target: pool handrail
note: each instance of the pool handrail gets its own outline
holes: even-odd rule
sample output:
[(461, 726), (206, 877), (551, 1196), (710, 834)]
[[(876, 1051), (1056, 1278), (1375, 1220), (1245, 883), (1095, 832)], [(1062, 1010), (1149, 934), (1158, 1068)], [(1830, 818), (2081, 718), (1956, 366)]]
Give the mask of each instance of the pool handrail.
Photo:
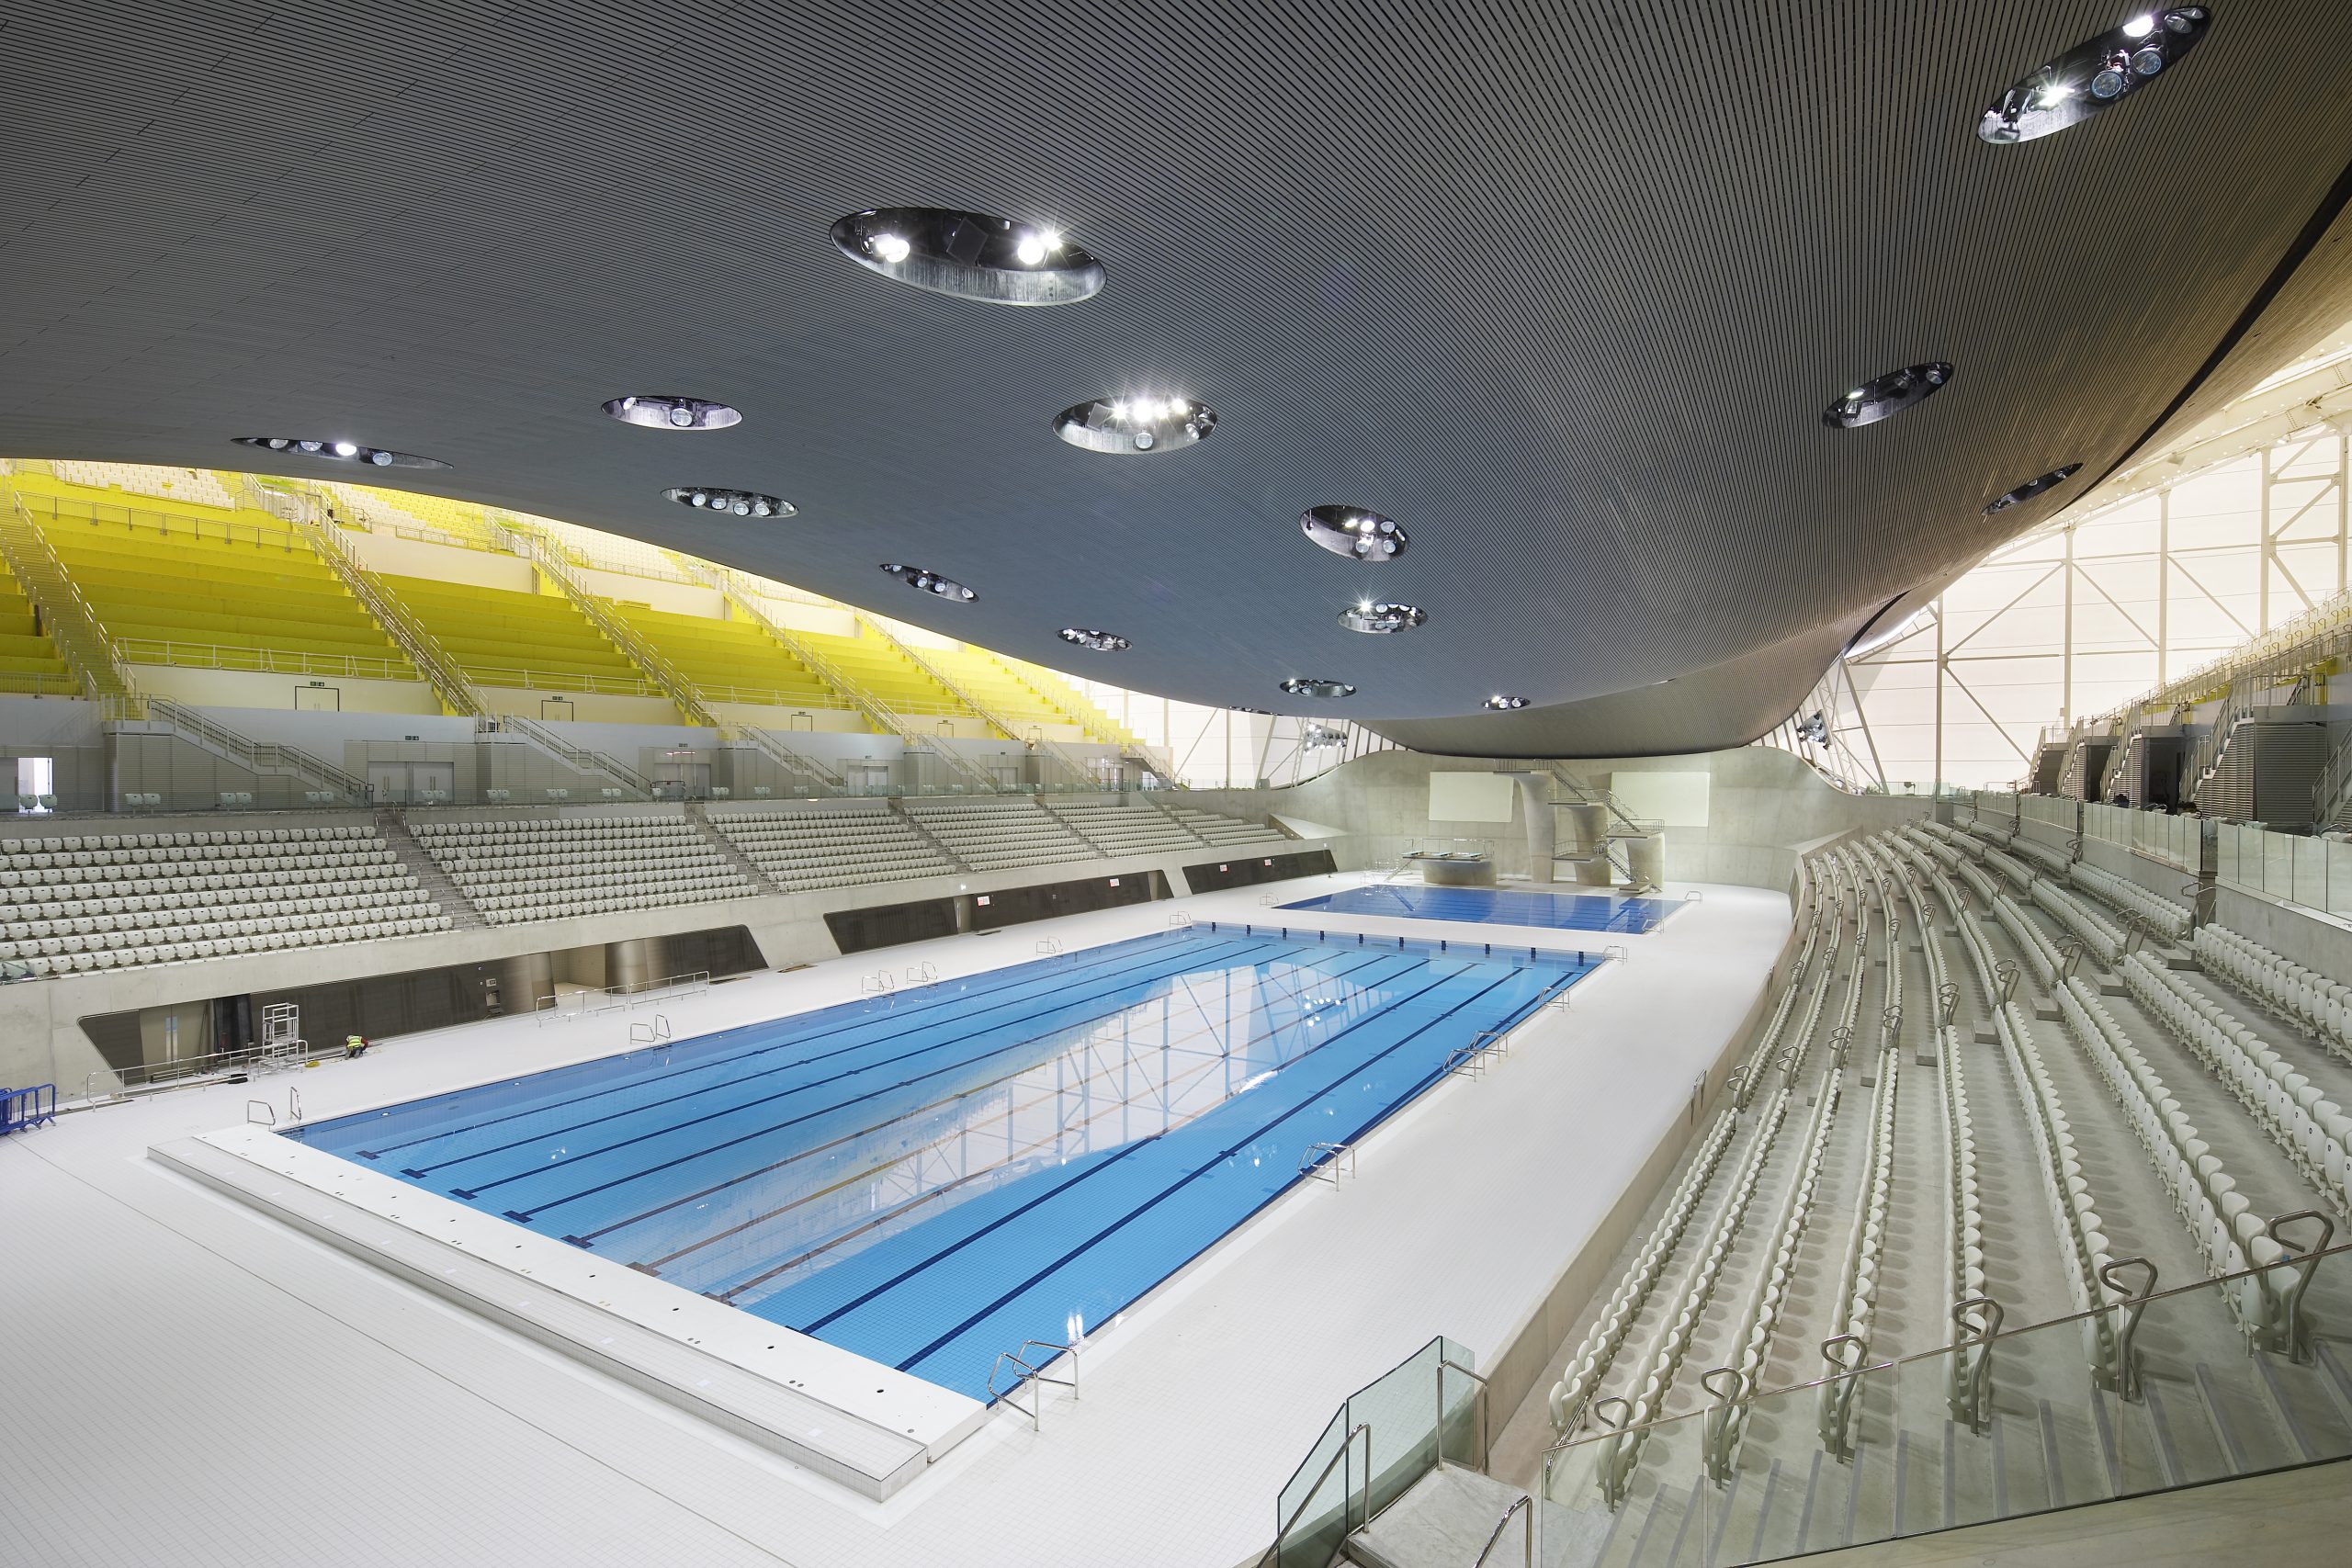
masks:
[[(1011, 1351), (1000, 1353), (991, 1368), (987, 1385), (991, 1403), (1001, 1402), (1020, 1413), (1030, 1416), (1034, 1430), (1042, 1430), (1043, 1389), (1033, 1389), (1031, 1406), (1022, 1406), (1013, 1396), (1023, 1383), (1065, 1386), (1071, 1388), (1074, 1400), (1080, 1396), (1079, 1346), (1075, 1343), (1066, 1344), (1028, 1339)], [(996, 1378), (1009, 1360), (1023, 1374), (1000, 1393), (996, 1387)], [(1067, 1379), (1048, 1376), (1041, 1370), (1065, 1356), (1069, 1359), (1070, 1376)], [(1057, 1351), (1035, 1365), (1026, 1359), (1023, 1353), (1033, 1348)]]

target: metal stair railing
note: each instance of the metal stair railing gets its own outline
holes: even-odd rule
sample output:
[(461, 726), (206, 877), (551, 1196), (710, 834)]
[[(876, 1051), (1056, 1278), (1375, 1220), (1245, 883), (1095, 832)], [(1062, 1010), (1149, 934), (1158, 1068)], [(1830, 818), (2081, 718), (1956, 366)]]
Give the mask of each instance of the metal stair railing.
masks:
[[(986, 705), (977, 695), (910, 646), (896, 637), (871, 615), (853, 610), (854, 621), (909, 660), (964, 705), (1011, 739), (1019, 739), (1014, 719)], [(1068, 775), (1071, 783), (1081, 788), (1101, 788), (1099, 780), (1078, 759), (1057, 743), (1041, 736), (1030, 744)]]
[[(1178, 788), (1170, 754), (1125, 734), (1081, 692), (1071, 686), (1075, 703), (1060, 702), (1036, 679), (1036, 675), (1055, 673), (1001, 654), (982, 651), (1050, 707), (1063, 714), (1095, 742), (1114, 747), (1121, 755), (1133, 757), (1142, 761), (1155, 775)], [(1068, 677), (1054, 677), (1066, 682)]]
[(11, 573), (39, 612), (45, 629), (88, 695), (97, 698), (127, 696), (136, 689), (114, 643), (33, 520), (20, 494), (11, 491), (9, 507), (0, 513), (0, 556), (6, 558)]
[(986, 794), (998, 791), (995, 778), (950, 748), (936, 747), (880, 699), (758, 607), (742, 574), (729, 568), (673, 553), (673, 557), (697, 581), (720, 592), (731, 609), (752, 622), (850, 704), (882, 733), (896, 737), (907, 750), (937, 755)]
[(616, 649), (645, 672), (692, 724), (723, 733), (725, 726), (702, 701), (694, 684), (577, 578), (560, 544), (508, 513), (492, 514), (492, 538), (527, 559), (562, 590), (566, 597)]
[(2314, 784), (2312, 822), (2321, 827), (2340, 826), (2348, 811), (2352, 811), (2352, 732), (2335, 746)]
[(763, 728), (749, 725), (732, 726), (725, 732), (729, 738), (746, 740), (789, 774), (797, 774), (802, 782), (794, 786), (810, 795), (820, 795), (846, 792), (846, 779), (819, 759), (786, 745)]
[(107, 717), (161, 723), (192, 743), (215, 753), (257, 775), (289, 775), (301, 778), (354, 804), (365, 804), (370, 795), (367, 781), (301, 749), (275, 742), (258, 742), (177, 701), (157, 695), (128, 696), (112, 705)]
[(352, 552), (337, 536), (338, 529), (322, 521), (320, 499), (314, 491), (282, 514), (300, 531), (359, 603), (395, 642), (448, 711), (459, 716), (483, 716), (491, 710), (480, 692), (438, 641)]
[[(1655, 830), (1644, 825), (1625, 810), (1612, 791), (1589, 786), (1560, 764), (1555, 762), (1548, 769), (1555, 779), (1569, 791), (1576, 804), (1602, 805), (1623, 825), (1625, 836), (1651, 837)], [(1612, 830), (1610, 837), (1621, 836)]]
[(654, 793), (651, 783), (631, 767), (608, 754), (573, 745), (540, 722), (522, 715), (509, 714), (478, 721), (477, 733), (512, 733), (558, 759), (582, 774), (603, 773), (643, 798), (650, 798)]

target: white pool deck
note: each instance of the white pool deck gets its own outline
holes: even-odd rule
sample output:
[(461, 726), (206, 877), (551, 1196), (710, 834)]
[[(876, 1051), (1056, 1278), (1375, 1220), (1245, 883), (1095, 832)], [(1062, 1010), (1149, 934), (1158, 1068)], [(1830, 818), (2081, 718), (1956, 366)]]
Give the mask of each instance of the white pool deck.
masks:
[[(543, 1027), (527, 1017), (401, 1038), (362, 1061), (108, 1106), (0, 1143), (0, 1564), (1177, 1564), (1232, 1568), (1272, 1539), (1275, 1494), (1341, 1399), (1441, 1332), (1489, 1357), (1599, 1223), (1758, 995), (1789, 926), (1781, 895), (1713, 886), (1647, 937), (1271, 911), (1261, 896), (1306, 897), (1360, 879), (1345, 875), (1220, 893), (855, 955), (603, 1017)], [(654, 1010), (681, 1036), (858, 998), (861, 976), (928, 961), (950, 976), (1029, 960), (1047, 937), (1070, 949), (1162, 930), (1173, 912), (1208, 919), (1573, 949), (1623, 944), (1632, 955), (1577, 986), (1572, 1009), (1531, 1021), (1493, 1072), (1444, 1083), (1364, 1141), (1354, 1179), (1306, 1184), (1114, 1323), (1089, 1330), (1080, 1400), (1049, 1390), (1041, 1431), (1001, 1407), (884, 1501), (874, 1501), (746, 1438), (218, 1194), (147, 1157), (148, 1147), (240, 1125), (254, 1097), (285, 1113), (289, 1085), (313, 1119), (618, 1050)]]

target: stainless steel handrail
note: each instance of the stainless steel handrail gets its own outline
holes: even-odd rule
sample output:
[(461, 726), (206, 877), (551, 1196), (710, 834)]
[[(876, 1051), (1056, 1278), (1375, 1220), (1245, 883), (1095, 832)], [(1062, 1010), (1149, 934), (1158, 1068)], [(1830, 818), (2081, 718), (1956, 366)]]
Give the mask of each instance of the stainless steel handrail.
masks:
[(1470, 1368), (1454, 1361), (1440, 1352), (1433, 1380), (1436, 1390), (1436, 1425), (1433, 1434), (1439, 1461), (1443, 1462), (1445, 1399), (1443, 1391), (1445, 1372), (1450, 1370), (1469, 1377), (1476, 1386), (1475, 1404), (1476, 1428), (1479, 1443), (1478, 1466), (1483, 1472), (1488, 1454), (1488, 1380)]
[[(2211, 1276), (2193, 1283), (2139, 1298), (2142, 1304), (2206, 1291), (2223, 1295), (2220, 1288), (2249, 1280), (2267, 1282), (2266, 1277), (2279, 1270), (2304, 1270), (2327, 1258), (2352, 1254), (2352, 1241), (2328, 1249), (2296, 1256), (2228, 1274)], [(1947, 1345), (1879, 1361), (1864, 1362), (1810, 1380), (1749, 1394), (1749, 1404), (1871, 1376), (1892, 1368), (1949, 1357), (1956, 1346)], [(1967, 1344), (1990, 1343), (2051, 1329), (2061, 1325), (2109, 1317), (2116, 1310), (2116, 1303), (2106, 1304), (2016, 1327), (2000, 1326), (1992, 1336), (1967, 1340)], [(1647, 1430), (1704, 1417), (1705, 1409), (1656, 1417), (1635, 1427), (1565, 1438), (1545, 1450), (1547, 1457), (1627, 1431)], [(1592, 1408), (1597, 1411), (1605, 1401), (1596, 1402)]]
[(1523, 1495), (1511, 1503), (1498, 1521), (1471, 1568), (1484, 1568), (1491, 1552), (1513, 1517), (1523, 1514), (1523, 1568), (1532, 1568), (1535, 1561), (1534, 1516), (1532, 1495)]
[(1301, 1175), (1336, 1186), (1340, 1184), (1340, 1162), (1343, 1156), (1347, 1174), (1355, 1175), (1356, 1152), (1352, 1145), (1342, 1143), (1318, 1142), (1310, 1144), (1303, 1150), (1298, 1170)]
[[(1031, 1405), (1024, 1407), (1013, 1397), (1023, 1382), (1070, 1387), (1074, 1400), (1080, 1396), (1079, 1347), (1076, 1343), (1067, 1344), (1033, 1340), (1025, 1340), (1012, 1351), (1000, 1353), (991, 1368), (987, 1385), (991, 1403), (1000, 1401), (1032, 1418), (1033, 1430), (1042, 1430), (1042, 1390), (1033, 1391)], [(1001, 1393), (996, 1387), (996, 1378), (1009, 1360), (1023, 1375)], [(1048, 1376), (1041, 1370), (1064, 1356), (1068, 1357), (1071, 1376), (1066, 1379)], [(1042, 1363), (1033, 1365), (1023, 1353), (1033, 1348), (1051, 1350), (1059, 1354), (1044, 1358)]]

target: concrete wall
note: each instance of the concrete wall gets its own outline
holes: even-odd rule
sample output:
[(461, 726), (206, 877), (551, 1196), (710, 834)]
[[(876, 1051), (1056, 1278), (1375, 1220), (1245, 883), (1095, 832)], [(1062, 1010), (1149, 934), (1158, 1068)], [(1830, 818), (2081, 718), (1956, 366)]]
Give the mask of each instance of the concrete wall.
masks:
[[(1830, 787), (1811, 769), (1788, 753), (1766, 748), (1743, 748), (1697, 757), (1592, 761), (1576, 763), (1571, 771), (1588, 785), (1600, 787), (1619, 773), (1702, 772), (1710, 775), (1708, 825), (1665, 830), (1665, 864), (1668, 879), (1786, 889), (1801, 849), (1849, 829), (1870, 831), (1931, 815), (1933, 803), (1926, 798), (1849, 795)], [(1429, 773), (1480, 769), (1521, 773), (1542, 765), (1504, 761), (1489, 763), (1395, 751), (1372, 754), (1291, 789), (1193, 790), (1181, 796), (1185, 805), (1259, 820), (1277, 814), (1343, 828), (1346, 863), (1357, 867), (1416, 837), (1450, 836), (1491, 840), (1501, 874), (1524, 876), (1528, 873), (1527, 826), (1521, 805), (1509, 824), (1438, 821), (1429, 818)]]

